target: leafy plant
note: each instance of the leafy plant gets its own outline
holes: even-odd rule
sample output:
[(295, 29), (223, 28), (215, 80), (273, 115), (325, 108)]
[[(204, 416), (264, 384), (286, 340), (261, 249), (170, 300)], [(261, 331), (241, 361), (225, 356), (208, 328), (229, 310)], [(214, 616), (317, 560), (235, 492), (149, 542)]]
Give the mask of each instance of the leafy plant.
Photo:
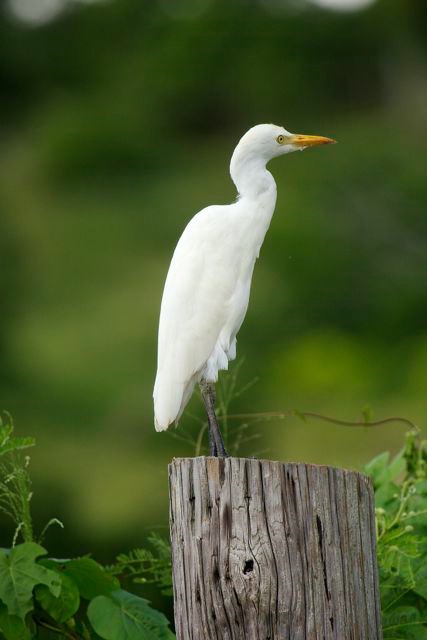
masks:
[(377, 550), (380, 575), (380, 585), (383, 620), (384, 640), (426, 640), (427, 636), (427, 442), (420, 440), (419, 432), (414, 429), (407, 433), (404, 447), (392, 460), (388, 452), (382, 453), (365, 466), (365, 471), (371, 476), (374, 485), (376, 504)]
[[(15, 520), (16, 529), (11, 549), (0, 549), (0, 639), (5, 640), (100, 640), (172, 640), (174, 636), (164, 615), (152, 608), (147, 600), (123, 588), (124, 584), (138, 585), (155, 584), (164, 595), (172, 595), (170, 543), (154, 533), (148, 538), (149, 548), (142, 548), (119, 554), (112, 566), (104, 567), (88, 556), (62, 560), (48, 557), (48, 551), (34, 539), (30, 508), (31, 484), (28, 470), (29, 458), (23, 451), (34, 444), (33, 438), (14, 438), (12, 421), (7, 413), (0, 426), (0, 509)], [(365, 471), (373, 480), (376, 503), (377, 542), (384, 640), (427, 640), (427, 442), (421, 440), (418, 429), (413, 428), (407, 433), (404, 447), (393, 459), (388, 452), (381, 453), (365, 466)], [(345, 425), (371, 425), (400, 420), (411, 425), (410, 421), (394, 418), (373, 422), (365, 411), (361, 422), (350, 423), (307, 412), (293, 412), (246, 415), (248, 422), (299, 415), (302, 419), (313, 418), (330, 420)], [(220, 415), (225, 423), (234, 416), (228, 415), (229, 403), (236, 393), (236, 379), (235, 374), (219, 398)], [(43, 530), (41, 537), (52, 522), (59, 522), (54, 519)]]
[(118, 576), (122, 579), (130, 578), (135, 584), (154, 584), (159, 587), (162, 594), (169, 596), (173, 594), (172, 589), (172, 577), (171, 550), (169, 542), (153, 532), (148, 538), (148, 542), (152, 546), (153, 550), (144, 548), (135, 549), (125, 554), (123, 553), (117, 556), (115, 563), (108, 568), (110, 573)]
[[(47, 550), (35, 541), (30, 509), (31, 483), (28, 470), (29, 457), (22, 454), (22, 450), (35, 444), (32, 438), (14, 438), (12, 420), (6, 415), (0, 426), (0, 509), (14, 520), (16, 528), (11, 549), (0, 549), (0, 639), (5, 640), (126, 640), (173, 640), (174, 636), (164, 615), (152, 608), (147, 600), (123, 589), (120, 580), (132, 577), (135, 582), (151, 582), (160, 584), (165, 593), (171, 584), (169, 546), (156, 535), (151, 538), (152, 550), (138, 549), (127, 555), (121, 555), (110, 570), (104, 567), (88, 556), (71, 559), (49, 558)], [(52, 519), (42, 531), (41, 538), (50, 524), (59, 521)], [(17, 544), (19, 536), (23, 541)]]
[(131, 640), (169, 640), (174, 637), (170, 630), (168, 621), (161, 613), (149, 607), (148, 602), (126, 591), (116, 590), (106, 596), (100, 595), (92, 600), (88, 609), (88, 617), (95, 631), (103, 638), (107, 640), (113, 640), (124, 638)]
[(30, 502), (32, 497), (31, 482), (28, 471), (29, 457), (21, 453), (26, 449), (35, 445), (35, 440), (29, 437), (19, 438), (13, 436), (14, 426), (10, 414), (5, 413), (3, 419), (0, 415), (0, 510), (14, 521), (16, 528), (15, 538), (20, 533), (25, 541), (30, 541), (34, 538), (30, 508)]

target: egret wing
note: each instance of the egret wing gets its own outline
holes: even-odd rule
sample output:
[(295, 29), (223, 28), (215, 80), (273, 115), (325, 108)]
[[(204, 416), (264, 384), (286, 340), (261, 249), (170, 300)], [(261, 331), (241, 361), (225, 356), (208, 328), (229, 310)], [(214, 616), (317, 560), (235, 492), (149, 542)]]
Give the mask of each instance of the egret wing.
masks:
[(197, 377), (212, 353), (227, 319), (235, 287), (236, 275), (233, 265), (233, 240), (230, 236), (225, 218), (225, 207), (209, 207), (200, 212), (190, 221), (180, 239), (174, 253), (167, 276), (162, 301), (159, 328), (158, 357), (158, 369), (154, 393), (156, 422), (156, 427), (164, 429), (178, 417), (186, 395), (190, 395)]

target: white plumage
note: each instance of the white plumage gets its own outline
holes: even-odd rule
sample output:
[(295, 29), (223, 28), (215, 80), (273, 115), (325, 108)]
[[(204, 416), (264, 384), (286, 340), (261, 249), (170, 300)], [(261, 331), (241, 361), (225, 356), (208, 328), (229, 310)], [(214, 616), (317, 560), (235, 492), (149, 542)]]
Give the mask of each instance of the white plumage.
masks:
[(161, 306), (158, 342), (158, 367), (153, 396), (154, 400), (155, 426), (158, 431), (166, 430), (172, 422), (178, 420), (191, 396), (195, 384), (201, 381), (216, 382), (219, 370), (227, 369), (229, 360), (234, 359), (236, 354), (236, 336), (247, 312), (253, 268), (273, 214), (276, 202), (276, 184), (266, 165), (269, 160), (277, 156), (310, 146), (332, 142), (328, 137), (292, 135), (282, 127), (268, 124), (254, 126), (242, 137), (233, 154), (230, 166), (230, 173), (238, 191), (238, 199), (234, 204), (209, 206), (198, 213), (191, 219), (178, 241), (167, 275)]

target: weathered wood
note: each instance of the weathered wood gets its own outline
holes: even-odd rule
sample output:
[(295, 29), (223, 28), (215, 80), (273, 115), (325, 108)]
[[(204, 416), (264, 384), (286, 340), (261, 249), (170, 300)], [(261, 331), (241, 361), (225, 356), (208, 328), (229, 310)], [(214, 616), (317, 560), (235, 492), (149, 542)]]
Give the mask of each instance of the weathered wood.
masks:
[(382, 639), (376, 558), (373, 492), (369, 479), (360, 473), (334, 468), (301, 464), (289, 464), (255, 459), (198, 457), (173, 460), (169, 467), (170, 491), (170, 522), (172, 543), (175, 613), (177, 640), (376, 640)]

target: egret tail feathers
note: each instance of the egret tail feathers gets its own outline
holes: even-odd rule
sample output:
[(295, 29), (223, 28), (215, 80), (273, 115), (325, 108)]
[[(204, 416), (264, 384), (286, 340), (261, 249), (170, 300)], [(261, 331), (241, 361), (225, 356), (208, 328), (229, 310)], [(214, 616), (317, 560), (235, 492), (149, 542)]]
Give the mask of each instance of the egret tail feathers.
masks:
[(177, 383), (176, 381), (158, 374), (155, 384), (153, 396), (154, 402), (154, 422), (155, 428), (158, 432), (167, 430), (173, 422), (178, 421), (184, 410), (192, 394), (196, 380), (194, 378), (185, 383)]

